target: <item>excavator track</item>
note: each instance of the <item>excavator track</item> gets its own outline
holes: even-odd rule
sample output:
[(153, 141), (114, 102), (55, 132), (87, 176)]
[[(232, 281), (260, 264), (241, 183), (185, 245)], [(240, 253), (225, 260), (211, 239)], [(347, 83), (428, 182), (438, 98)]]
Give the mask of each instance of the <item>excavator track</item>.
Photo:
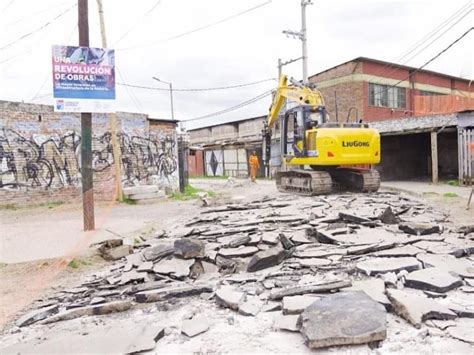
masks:
[(374, 192), (378, 190), (380, 186), (380, 176), (378, 170), (349, 169), (342, 168), (331, 170), (331, 175), (335, 182), (337, 184), (343, 189), (361, 192)]
[(278, 190), (282, 192), (294, 193), (300, 195), (311, 196), (328, 194), (332, 192), (333, 188), (333, 181), (329, 172), (325, 171), (294, 170), (293, 170), (287, 171), (279, 171), (276, 175), (276, 182)]

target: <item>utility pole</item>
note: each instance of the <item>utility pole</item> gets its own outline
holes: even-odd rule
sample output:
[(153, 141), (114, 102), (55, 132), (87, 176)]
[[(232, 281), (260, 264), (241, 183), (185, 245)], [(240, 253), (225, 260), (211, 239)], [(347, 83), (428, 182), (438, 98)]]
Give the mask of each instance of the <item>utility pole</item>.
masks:
[(306, 5), (311, 4), (311, 0), (301, 0), (301, 19), (302, 27), (301, 31), (302, 39), (301, 37), (302, 43), (302, 52), (303, 74), (303, 84), (308, 84), (308, 79), (307, 46), (307, 40), (306, 17)]
[(152, 79), (165, 84), (169, 85), (170, 94), (171, 106), (171, 116), (174, 121), (174, 113), (173, 96), (173, 92), (172, 83), (170, 82), (165, 81), (160, 79), (156, 77), (152, 77)]
[[(121, 163), (121, 152), (120, 145), (118, 140), (117, 131), (117, 118), (115, 112), (108, 115), (109, 120), (109, 124), (111, 131), (111, 136), (113, 153), (114, 159), (115, 177), (117, 197), (116, 197), (118, 201), (123, 202), (122, 174)], [(102, 44), (102, 48), (107, 48), (107, 42), (105, 24), (103, 5), (102, 0), (97, 0), (99, 14), (101, 34)]]
[(312, 5), (312, 0), (301, 0), (301, 24), (302, 28), (299, 32), (297, 31), (287, 30), (283, 31), (284, 34), (300, 39), (302, 42), (302, 57), (301, 57), (303, 65), (303, 77), (302, 81), (304, 85), (308, 84), (308, 67), (307, 44), (307, 39), (306, 16), (306, 6)]
[[(95, 230), (94, 204), (93, 183), (92, 156), (92, 133), (91, 112), (87, 113), (81, 113), (81, 168), (82, 184), (83, 206), (83, 223), (85, 231)], [(78, 0), (78, 18), (79, 46), (89, 47), (89, 35), (88, 12), (88, 0)]]

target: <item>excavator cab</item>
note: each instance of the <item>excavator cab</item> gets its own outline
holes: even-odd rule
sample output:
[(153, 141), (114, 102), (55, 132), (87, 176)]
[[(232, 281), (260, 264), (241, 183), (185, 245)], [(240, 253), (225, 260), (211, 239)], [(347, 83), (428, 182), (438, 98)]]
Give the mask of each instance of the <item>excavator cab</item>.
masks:
[(306, 131), (316, 129), (326, 123), (327, 115), (325, 108), (321, 106), (314, 107), (308, 106), (297, 106), (287, 111), (283, 119), (282, 126), (282, 147), (283, 154), (298, 157), (311, 156), (315, 156), (316, 152), (313, 150), (308, 150), (307, 137)]

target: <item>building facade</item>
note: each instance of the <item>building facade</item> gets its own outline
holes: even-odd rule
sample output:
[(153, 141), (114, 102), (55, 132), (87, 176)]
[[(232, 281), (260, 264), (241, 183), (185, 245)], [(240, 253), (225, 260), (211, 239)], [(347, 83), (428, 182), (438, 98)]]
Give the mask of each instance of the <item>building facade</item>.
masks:
[[(1, 204), (14, 204), (45, 203), (53, 201), (68, 201), (81, 196), (81, 168), (80, 164), (81, 122), (79, 114), (53, 112), (53, 106), (0, 101), (0, 196)], [(178, 170), (176, 122), (156, 119), (151, 119), (145, 114), (117, 112), (117, 127), (121, 152), (122, 183), (123, 187), (154, 184), (165, 190), (176, 190), (178, 186)], [(106, 114), (93, 114), (92, 121), (93, 136), (92, 145), (94, 180), (94, 190), (97, 200), (113, 200), (115, 185), (115, 172), (109, 120)]]
[(424, 116), (430, 114), (441, 114), (465, 110), (474, 109), (474, 93), (472, 89), (470, 80), (434, 72), (363, 57), (359, 57), (326, 70), (310, 77), (309, 81), (314, 84), (322, 92), (331, 121), (352, 122), (361, 119), (366, 122), (385, 120), (415, 116)]
[(189, 131), (190, 145), (196, 147), (201, 147), (198, 149), (191, 149), (195, 158), (190, 158), (194, 161), (189, 166), (189, 172), (190, 176), (199, 176), (201, 171), (199, 169), (201, 163), (197, 161), (200, 157), (202, 159), (203, 173), (206, 176), (218, 176), (247, 177), (249, 173), (248, 159), (250, 154), (255, 150), (260, 160), (260, 168), (257, 176), (264, 177), (264, 173), (262, 157), (262, 131), (266, 116), (257, 116), (259, 117), (248, 118), (234, 122), (207, 126), (195, 129)]

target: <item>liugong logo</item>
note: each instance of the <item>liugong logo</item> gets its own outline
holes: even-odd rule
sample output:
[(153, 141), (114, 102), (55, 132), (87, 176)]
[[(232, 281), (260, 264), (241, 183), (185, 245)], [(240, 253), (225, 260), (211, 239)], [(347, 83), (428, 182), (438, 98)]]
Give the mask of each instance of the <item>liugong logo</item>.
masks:
[(370, 146), (368, 141), (361, 141), (356, 140), (352, 141), (342, 141), (342, 146), (345, 147), (368, 147)]

